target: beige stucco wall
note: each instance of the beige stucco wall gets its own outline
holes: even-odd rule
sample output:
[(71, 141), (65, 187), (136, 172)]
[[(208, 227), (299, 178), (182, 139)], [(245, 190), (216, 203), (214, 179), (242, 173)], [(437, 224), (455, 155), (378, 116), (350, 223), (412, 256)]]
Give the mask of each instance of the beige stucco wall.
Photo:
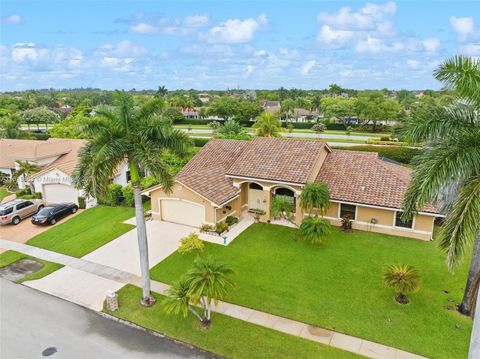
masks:
[(358, 221), (370, 223), (373, 217), (377, 220), (377, 225), (381, 225), (392, 226), (394, 218), (394, 211), (381, 209), (357, 206), (357, 216), (356, 220)]
[[(241, 203), (240, 197), (237, 197), (220, 208), (216, 208), (216, 221), (219, 222), (225, 219), (228, 215), (239, 217), (241, 213), (240, 206), (240, 201)], [(229, 207), (230, 209), (226, 208)]]
[(415, 230), (426, 231), (431, 232), (433, 229), (434, 221), (434, 217), (423, 215), (417, 215), (415, 219)]
[(215, 223), (215, 209), (210, 202), (200, 196), (188, 188), (184, 186), (179, 183), (175, 183), (173, 188), (172, 193), (166, 195), (163, 189), (159, 189), (152, 191), (150, 195), (151, 199), (152, 209), (152, 215), (154, 219), (161, 219), (159, 204), (159, 198), (177, 198), (190, 201), (204, 205), (205, 209), (205, 218), (206, 222), (211, 223)]

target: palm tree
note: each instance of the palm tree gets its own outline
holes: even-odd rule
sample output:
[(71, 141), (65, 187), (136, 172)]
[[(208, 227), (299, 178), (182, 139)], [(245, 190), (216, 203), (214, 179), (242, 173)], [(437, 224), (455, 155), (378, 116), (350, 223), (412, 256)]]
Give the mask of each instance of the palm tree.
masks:
[(162, 98), (166, 96), (168, 92), (168, 90), (165, 86), (161, 85), (163, 86), (158, 86), (158, 88), (155, 94), (156, 97), (162, 97)]
[(115, 94), (115, 107), (99, 107), (96, 111), (97, 117), (88, 120), (82, 129), (89, 141), (82, 149), (80, 153), (80, 161), (74, 173), (74, 182), (77, 187), (83, 189), (87, 195), (99, 198), (104, 198), (106, 194), (108, 185), (116, 170), (124, 161), (128, 162), (134, 195), (135, 210), (143, 290), (142, 305), (151, 305), (155, 301), (150, 292), (150, 286), (147, 237), (140, 183), (141, 179), (140, 169), (145, 170), (159, 182), (168, 193), (171, 189), (174, 181), (164, 160), (165, 151), (181, 156), (185, 155), (189, 149), (190, 143), (186, 134), (172, 128), (170, 121), (158, 116), (164, 104), (162, 99), (158, 98), (146, 103), (140, 107), (135, 107), (131, 96), (118, 90)]
[(307, 183), (305, 187), (300, 195), (300, 206), (302, 210), (307, 211), (310, 215), (315, 208), (322, 216), (330, 206), (330, 195), (327, 183), (321, 183)]
[(189, 289), (188, 294), (191, 298), (195, 298), (202, 306), (204, 310), (204, 316), (203, 323), (208, 324), (211, 320), (211, 310), (212, 300), (216, 305), (219, 300), (224, 298), (230, 288), (234, 288), (235, 284), (231, 278), (234, 272), (231, 268), (212, 256), (197, 257), (194, 262), (193, 266), (187, 274), (187, 278)]
[(277, 195), (272, 199), (270, 206), (270, 211), (271, 215), (275, 218), (284, 218), (290, 220), (295, 210), (294, 205), (289, 197), (285, 196)]
[(30, 176), (40, 171), (41, 167), (33, 163), (31, 163), (27, 161), (22, 161), (18, 160), (20, 161), (16, 161), (19, 167), (14, 174), (14, 178), (17, 182), (19, 177), (24, 176), (24, 179), (30, 189), (32, 195), (35, 191), (34, 185), (30, 179)]
[(257, 117), (255, 122), (252, 127), (256, 130), (255, 133), (257, 136), (266, 137), (279, 137), (282, 130), (281, 126), (283, 126), (281, 122), (277, 117), (272, 114), (265, 112)]
[(470, 303), (476, 294), (472, 287), (475, 277), (480, 275), (480, 202), (480, 121), (478, 116), (480, 109), (480, 61), (459, 56), (445, 61), (435, 72), (436, 78), (455, 90), (459, 98), (447, 107), (435, 109), (429, 112), (421, 111), (413, 114), (412, 119), (406, 124), (405, 137), (411, 144), (426, 141), (424, 149), (416, 159), (416, 167), (404, 200), (404, 218), (408, 219), (424, 207), (426, 203), (433, 202), (441, 203), (446, 216), (445, 223), (440, 233), (440, 246), (447, 254), (447, 265), (452, 272), (462, 258), (473, 241), (473, 253), (463, 299), (458, 311), (468, 315), (471, 311)]
[(332, 228), (331, 223), (327, 219), (317, 216), (307, 216), (302, 222), (300, 226), (300, 238), (313, 245), (323, 243), (325, 237), (331, 233)]
[(408, 265), (390, 265), (385, 268), (383, 275), (383, 280), (385, 284), (389, 287), (393, 289), (399, 294), (395, 297), (396, 301), (402, 304), (407, 304), (409, 301), (407, 295), (410, 292), (415, 292), (419, 290), (421, 282), (420, 281), (420, 275), (417, 269), (412, 266)]
[(197, 298), (192, 297), (189, 293), (189, 289), (190, 289), (188, 280), (184, 276), (177, 282), (173, 283), (171, 287), (166, 291), (166, 297), (163, 303), (166, 312), (176, 314), (176, 315), (181, 314), (186, 317), (190, 311), (201, 323), (204, 319), (198, 313), (194, 308), (193, 305), (197, 302)]

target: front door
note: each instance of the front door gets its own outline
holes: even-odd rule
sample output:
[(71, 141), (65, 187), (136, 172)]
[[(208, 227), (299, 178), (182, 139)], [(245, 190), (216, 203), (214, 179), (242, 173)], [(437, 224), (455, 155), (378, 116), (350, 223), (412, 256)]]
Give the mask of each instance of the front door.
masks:
[(264, 191), (262, 190), (255, 189), (249, 188), (248, 193), (248, 203), (249, 209), (256, 209), (265, 210), (264, 195)]

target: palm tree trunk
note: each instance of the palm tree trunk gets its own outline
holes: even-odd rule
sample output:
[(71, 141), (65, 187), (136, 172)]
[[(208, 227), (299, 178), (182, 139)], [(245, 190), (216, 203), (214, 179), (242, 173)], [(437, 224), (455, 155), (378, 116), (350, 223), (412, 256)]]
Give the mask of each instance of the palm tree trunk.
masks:
[(150, 286), (149, 262), (148, 253), (148, 245), (146, 228), (146, 224), (144, 216), (144, 211), (141, 194), (140, 179), (138, 168), (135, 164), (129, 163), (130, 171), (134, 197), (135, 211), (137, 235), (141, 273), (142, 297), (141, 304), (145, 306), (152, 306), (155, 302), (155, 298), (151, 295)]
[(203, 319), (189, 304), (188, 309), (200, 322), (203, 322)]
[(472, 296), (476, 294), (471, 290), (475, 275), (480, 271), (480, 232), (479, 232), (474, 243), (472, 258), (469, 271), (466, 285), (462, 302), (459, 307), (459, 311), (463, 314), (470, 315), (471, 310), (470, 305)]
[[(471, 336), (470, 346), (468, 359), (480, 358), (480, 289), (477, 292), (477, 303), (475, 311), (474, 319), (473, 324), (473, 328)], [(478, 242), (478, 236), (477, 239)]]

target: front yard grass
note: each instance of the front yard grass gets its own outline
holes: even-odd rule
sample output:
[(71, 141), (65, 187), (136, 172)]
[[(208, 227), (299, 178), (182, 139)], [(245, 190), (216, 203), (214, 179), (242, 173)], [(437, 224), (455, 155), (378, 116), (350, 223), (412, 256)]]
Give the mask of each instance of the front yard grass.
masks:
[(141, 289), (131, 285), (127, 285), (117, 292), (119, 297), (120, 308), (114, 312), (104, 311), (119, 318), (132, 322), (149, 329), (166, 335), (229, 358), (333, 358), (337, 359), (360, 358), (360, 356), (327, 346), (262, 327), (217, 313), (212, 313), (212, 324), (208, 330), (203, 328), (193, 316), (185, 318), (165, 313), (162, 304), (164, 297), (156, 293), (152, 293), (157, 300), (157, 304), (149, 308), (145, 308), (140, 305)]
[(134, 209), (129, 207), (119, 207), (97, 206), (83, 212), (63, 223), (54, 226), (48, 230), (30, 239), (26, 244), (79, 258), (91, 252), (130, 230), (136, 227), (122, 222), (134, 216)]
[(0, 202), (6, 197), (11, 194), (13, 194), (8, 191), (8, 190), (5, 189), (7, 188), (1, 187), (0, 188)]
[[(296, 229), (276, 225), (254, 224), (246, 230), (227, 247), (205, 242), (205, 253), (217, 256), (236, 270), (237, 288), (231, 291), (227, 301), (363, 338), (430, 357), (450, 359), (466, 357), (471, 329), (471, 320), (452, 309), (462, 300), (469, 259), (453, 275), (447, 271), (444, 254), (437, 248), (437, 243), (359, 231), (348, 233), (336, 230), (328, 237), (324, 245), (317, 247), (294, 241)], [(410, 295), (410, 304), (402, 305), (395, 302), (394, 293), (383, 285), (381, 272), (384, 265), (402, 263), (414, 265), (421, 271), (422, 286), (419, 292)], [(150, 270), (153, 279), (169, 283), (175, 281), (192, 266), (193, 255), (176, 252)]]
[(15, 283), (21, 283), (25, 281), (34, 280), (42, 278), (55, 271), (63, 267), (63, 265), (56, 263), (54, 263), (36, 258), (29, 256), (25, 254), (11, 250), (0, 254), (0, 268), (4, 267), (17, 261), (23, 259), (31, 259), (41, 263), (44, 265), (41, 269), (35, 272), (30, 274), (19, 280)]

